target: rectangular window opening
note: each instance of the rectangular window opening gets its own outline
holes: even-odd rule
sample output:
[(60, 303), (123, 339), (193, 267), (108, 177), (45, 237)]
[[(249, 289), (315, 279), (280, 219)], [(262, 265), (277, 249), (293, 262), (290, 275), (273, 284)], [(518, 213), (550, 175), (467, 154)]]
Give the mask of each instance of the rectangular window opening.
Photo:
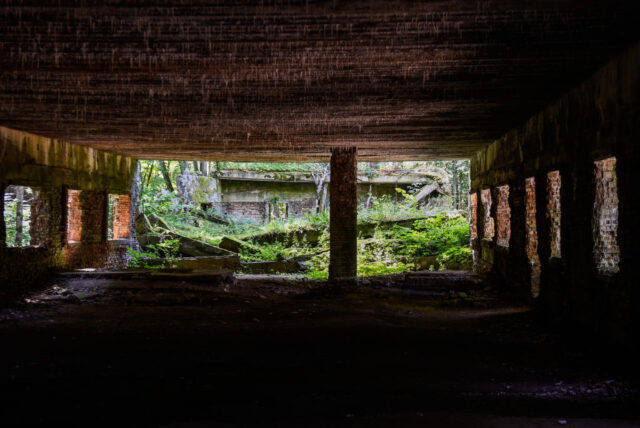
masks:
[(550, 258), (561, 258), (561, 201), (560, 197), (561, 187), (561, 177), (559, 171), (552, 171), (547, 174), (547, 217), (549, 221), (550, 247)]
[(5, 223), (6, 239), (6, 247), (15, 248), (44, 245), (46, 237), (48, 218), (45, 201), (40, 190), (28, 186), (10, 185), (5, 188), (3, 197), (4, 199), (4, 207), (3, 218)]
[(80, 206), (80, 190), (68, 190), (67, 195), (67, 231), (66, 236), (68, 244), (81, 241), (82, 225), (82, 210)]
[(510, 221), (511, 215), (509, 203), (509, 185), (498, 186), (495, 190), (496, 194), (496, 209), (497, 231), (496, 242), (499, 246), (508, 248), (509, 246), (511, 234)]
[(109, 194), (108, 207), (108, 239), (112, 240), (125, 239), (130, 238), (130, 199), (129, 195), (125, 195)]
[(492, 203), (491, 190), (489, 189), (482, 189), (481, 192), (481, 201), (483, 208), (483, 238), (491, 240), (494, 238), (495, 232), (495, 226), (493, 217), (491, 215), (491, 207)]
[(592, 222), (594, 243), (593, 254), (597, 271), (602, 274), (613, 274), (619, 271), (620, 250), (617, 241), (618, 217), (618, 206), (619, 202), (617, 190), (616, 157), (611, 157), (595, 162), (594, 174), (595, 194)]

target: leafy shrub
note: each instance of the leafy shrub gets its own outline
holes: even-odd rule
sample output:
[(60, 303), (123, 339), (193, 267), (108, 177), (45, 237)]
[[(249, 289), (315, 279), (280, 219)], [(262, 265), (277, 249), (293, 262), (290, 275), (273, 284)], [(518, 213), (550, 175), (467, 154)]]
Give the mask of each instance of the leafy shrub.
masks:
[(414, 229), (397, 226), (395, 228), (397, 238), (404, 243), (401, 252), (414, 257), (419, 257), (436, 254), (441, 254), (452, 248), (460, 248), (469, 246), (469, 228), (467, 219), (461, 216), (449, 217), (445, 215), (439, 215), (430, 218), (417, 220), (414, 224)]
[(128, 246), (127, 249), (128, 255), (131, 259), (127, 266), (128, 267), (132, 267), (145, 268), (149, 269), (171, 267), (175, 261), (179, 254), (180, 241), (177, 239), (163, 239), (156, 244), (149, 244), (146, 251), (137, 251)]
[(464, 247), (453, 247), (437, 256), (437, 261), (439, 262), (441, 269), (454, 269), (469, 270), (472, 266), (472, 252), (470, 247), (466, 246)]

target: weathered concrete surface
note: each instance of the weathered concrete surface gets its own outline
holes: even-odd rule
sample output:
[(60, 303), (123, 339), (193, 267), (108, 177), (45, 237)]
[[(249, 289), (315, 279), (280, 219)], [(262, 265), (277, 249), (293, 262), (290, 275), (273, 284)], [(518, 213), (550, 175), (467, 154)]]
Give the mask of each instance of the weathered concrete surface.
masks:
[(496, 292), (453, 282), (439, 285), (433, 291), (385, 289), (383, 285), (339, 290), (321, 287), (320, 282), (246, 276), (233, 284), (222, 281), (192, 281), (186, 274), (154, 274), (153, 278), (117, 279), (57, 278), (56, 286), (24, 299), (20, 305), (0, 310), (0, 329), (4, 350), (0, 355), (0, 383), (5, 390), (3, 420), (5, 425), (75, 425), (79, 419), (107, 425), (169, 425), (322, 427), (331, 426), (509, 426), (553, 427), (567, 421), (566, 426), (605, 426), (624, 427), (637, 425), (638, 396), (635, 382), (626, 375), (637, 362), (633, 352), (612, 352), (611, 348), (583, 347), (558, 337), (557, 330), (536, 322), (538, 318), (527, 307), (504, 301)]
[[(513, 130), (473, 157), (471, 163), (472, 193), (506, 184), (510, 185), (511, 233), (509, 248), (498, 247), (494, 241), (479, 237), (472, 242), (480, 261), (490, 268), (499, 282), (523, 294), (530, 293), (536, 268), (531, 263), (531, 248), (538, 249), (540, 264), (540, 299), (551, 312), (559, 317), (581, 323), (613, 341), (627, 341), (640, 333), (638, 312), (632, 309), (640, 300), (638, 287), (640, 251), (640, 200), (636, 170), (640, 164), (640, 55), (640, 43), (603, 67), (577, 87), (561, 97), (522, 126)], [(620, 272), (610, 275), (598, 274), (593, 254), (594, 242), (593, 215), (596, 202), (595, 162), (611, 156), (617, 157), (617, 190), (619, 198), (617, 238), (620, 252)], [(535, 222), (527, 217), (525, 207), (525, 179), (535, 178)], [(561, 210), (560, 241), (552, 252), (552, 227), (548, 214), (550, 207)], [(560, 199), (558, 204), (551, 204), (548, 198), (550, 175), (554, 171), (560, 171)], [(484, 207), (477, 203), (478, 232), (483, 229)], [(537, 224), (537, 235), (526, 231), (525, 218), (531, 224)], [(527, 236), (537, 236), (537, 247), (527, 243)], [(490, 217), (496, 218), (495, 200)]]
[(129, 194), (131, 181), (137, 166), (137, 159), (58, 140), (44, 137), (0, 126), (0, 180), (7, 184), (17, 184), (29, 186), (61, 187), (66, 186), (72, 189), (85, 190), (107, 190), (112, 193)]
[(155, 245), (167, 239), (175, 240), (179, 240), (178, 252), (184, 256), (191, 257), (214, 256), (226, 256), (233, 255), (233, 253), (227, 250), (181, 235), (177, 233), (168, 231), (167, 233), (161, 234), (148, 233), (138, 237), (140, 244), (143, 248), (151, 244)]
[(242, 270), (244, 273), (255, 274), (275, 274), (296, 273), (300, 273), (306, 270), (304, 265), (296, 258), (292, 258), (292, 259), (269, 261), (248, 262), (242, 263)]
[(355, 278), (357, 269), (357, 150), (353, 147), (348, 148), (332, 148), (331, 164), (330, 225), (330, 253), (329, 278), (333, 280)]
[[(107, 194), (131, 195), (131, 214), (136, 200), (135, 185), (138, 168), (136, 159), (126, 157), (6, 128), (0, 126), (0, 190), (3, 194), (5, 186), (12, 184), (30, 186), (38, 190), (40, 207), (45, 216), (39, 219), (39, 242), (42, 248), (4, 248), (5, 228), (4, 221), (0, 223), (0, 294), (20, 294), (31, 286), (45, 282), (52, 271), (75, 267), (122, 266), (126, 263), (125, 246), (136, 246), (133, 236), (125, 242), (107, 242)], [(81, 190), (77, 202), (82, 210), (82, 214), (73, 225), (68, 220), (68, 198), (71, 190)], [(76, 227), (75, 234), (80, 244), (70, 244), (70, 227)], [(133, 229), (133, 215), (130, 215), (131, 229)], [(4, 204), (0, 202), (0, 211)]]
[(433, 2), (374, 0), (351, 2), (302, 1), (269, 3), (223, 0), (213, 3), (191, 0), (165, 0), (160, 7), (143, 0), (106, 0), (102, 2), (70, 2), (56, 9), (43, 2), (9, 2), (0, 12), (0, 116), (3, 125), (141, 158), (236, 160), (328, 160), (330, 146), (357, 146), (362, 160), (410, 160), (466, 158), (524, 120), (638, 37), (640, 12), (636, 0), (598, 1), (566, 0), (493, 1), (487, 4), (471, 0)]
[(174, 258), (170, 263), (163, 259), (157, 259), (146, 261), (152, 266), (165, 266), (160, 271), (207, 271), (213, 273), (226, 273), (230, 275), (240, 267), (241, 263), (240, 258), (236, 255), (231, 255), (227, 256), (209, 256), (187, 257)]

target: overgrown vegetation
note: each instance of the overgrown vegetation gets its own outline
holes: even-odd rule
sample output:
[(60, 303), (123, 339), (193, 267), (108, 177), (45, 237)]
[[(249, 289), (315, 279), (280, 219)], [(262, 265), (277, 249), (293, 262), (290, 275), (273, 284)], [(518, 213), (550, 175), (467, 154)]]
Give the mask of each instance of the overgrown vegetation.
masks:
[[(327, 174), (326, 164), (254, 163), (241, 163), (222, 162), (203, 166), (199, 163), (155, 162), (142, 162), (141, 208), (148, 215), (154, 214), (165, 220), (171, 229), (180, 234), (215, 246), (226, 236), (245, 243), (239, 253), (243, 261), (271, 261), (289, 259), (299, 256), (311, 256), (305, 263), (307, 277), (320, 279), (327, 278), (329, 257), (328, 209), (319, 204), (302, 218), (275, 219), (265, 224), (259, 224), (254, 221), (226, 216), (216, 208), (216, 204), (200, 205), (185, 197), (187, 190), (181, 189), (181, 175), (205, 173), (213, 177), (222, 170), (235, 169), (258, 171), (303, 171)], [(434, 268), (468, 268), (471, 262), (468, 221), (463, 210), (467, 207), (466, 196), (468, 189), (468, 162), (459, 162), (454, 166), (451, 162), (407, 163), (359, 163), (360, 172), (368, 176), (410, 173), (436, 167), (450, 175), (445, 180), (451, 179), (454, 173), (458, 175), (457, 190), (431, 197), (424, 201), (417, 201), (416, 195), (430, 180), (410, 186), (408, 190), (397, 189), (398, 195), (369, 196), (359, 208), (358, 224), (367, 233), (361, 233), (358, 242), (358, 276), (381, 275), (402, 272), (420, 267), (419, 259), (426, 256), (438, 256)], [(174, 257), (157, 245), (146, 247), (145, 252), (132, 252), (133, 264), (144, 267), (153, 258)], [(309, 229), (321, 232), (312, 242), (291, 238), (294, 232)], [(258, 236), (267, 234), (290, 237), (273, 240), (258, 240)], [(414, 219), (413, 223), (405, 223), (401, 226), (394, 225), (392, 221)], [(320, 196), (324, 179), (320, 179), (318, 188)]]
[(128, 267), (137, 268), (155, 269), (164, 268), (170, 268), (178, 257), (179, 240), (173, 239), (164, 239), (156, 244), (147, 244), (145, 251), (139, 251), (128, 247), (127, 249), (130, 261), (127, 265)]
[(5, 224), (6, 235), (6, 245), (9, 247), (16, 247), (29, 246), (31, 241), (30, 226), (30, 220), (31, 210), (29, 201), (33, 195), (33, 191), (31, 188), (22, 186), (9, 186), (3, 195), (4, 201), (4, 211), (3, 215)]

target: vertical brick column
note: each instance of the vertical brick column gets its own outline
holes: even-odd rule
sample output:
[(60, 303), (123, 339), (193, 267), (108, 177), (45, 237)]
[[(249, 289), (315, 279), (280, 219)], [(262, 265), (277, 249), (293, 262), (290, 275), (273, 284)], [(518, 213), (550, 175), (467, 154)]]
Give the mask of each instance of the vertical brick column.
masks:
[(508, 185), (497, 186), (494, 190), (496, 227), (496, 242), (498, 246), (509, 247), (511, 238), (511, 211), (509, 203), (509, 199), (510, 189)]
[(48, 233), (48, 221), (50, 220), (50, 216), (45, 197), (45, 191), (34, 189), (32, 201), (30, 207), (30, 232), (31, 238), (30, 245), (35, 246), (45, 245), (47, 243)]
[(106, 241), (107, 209), (107, 205), (108, 201), (106, 192), (100, 191), (89, 191), (83, 190), (80, 194), (79, 202), (82, 213), (82, 226), (81, 241), (84, 243), (101, 243)]
[(117, 195), (114, 201), (113, 212), (113, 223), (112, 227), (113, 233), (113, 239), (128, 239), (130, 236), (130, 197), (127, 195)]
[(525, 240), (527, 261), (529, 266), (530, 289), (532, 297), (538, 297), (540, 290), (540, 283), (541, 265), (538, 253), (538, 234), (537, 219), (536, 196), (536, 181), (535, 177), (530, 177), (525, 180)]
[(329, 276), (331, 280), (344, 278), (348, 279), (355, 278), (357, 273), (357, 149), (353, 147), (342, 147), (332, 149), (331, 160), (330, 207), (330, 255)]

